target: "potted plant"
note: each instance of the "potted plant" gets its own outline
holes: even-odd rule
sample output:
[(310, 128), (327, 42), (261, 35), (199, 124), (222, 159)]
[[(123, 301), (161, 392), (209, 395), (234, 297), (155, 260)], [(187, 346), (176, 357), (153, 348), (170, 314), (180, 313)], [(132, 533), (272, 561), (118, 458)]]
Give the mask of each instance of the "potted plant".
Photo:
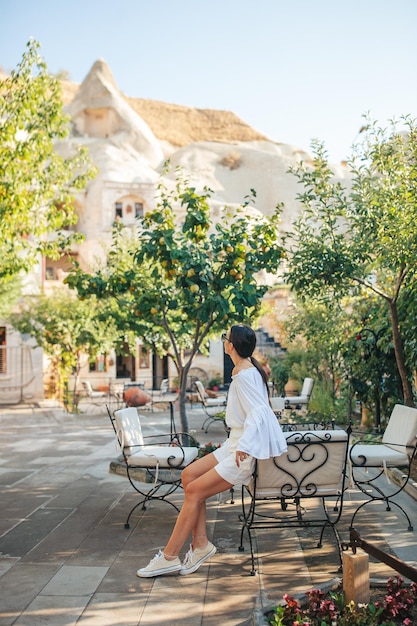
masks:
[(208, 385), (208, 389), (209, 389), (215, 392), (219, 390), (219, 388), (222, 384), (222, 378), (220, 374), (216, 373), (209, 381)]

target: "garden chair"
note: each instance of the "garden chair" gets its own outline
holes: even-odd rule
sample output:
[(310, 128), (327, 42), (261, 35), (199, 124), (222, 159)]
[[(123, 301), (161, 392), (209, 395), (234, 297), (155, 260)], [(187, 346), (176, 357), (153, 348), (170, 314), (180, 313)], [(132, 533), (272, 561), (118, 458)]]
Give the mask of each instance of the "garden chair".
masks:
[[(244, 551), (243, 538), (246, 530), (249, 540), (252, 567), (250, 575), (255, 575), (255, 559), (252, 535), (254, 531), (264, 529), (270, 531), (276, 528), (306, 528), (317, 527), (321, 529), (319, 541), (317, 547), (321, 547), (324, 532), (327, 527), (332, 529), (341, 556), (341, 542), (335, 526), (341, 517), (346, 486), (348, 447), (351, 428), (346, 431), (340, 429), (332, 430), (284, 430), (289, 452), (280, 456), (263, 460), (256, 460), (252, 482), (247, 486), (242, 487), (242, 524), (239, 550)], [(288, 510), (289, 505), (295, 505), (295, 511), (293, 507)]]
[[(353, 528), (354, 521), (359, 511), (372, 502), (384, 502), (388, 512), (393, 504), (404, 514), (408, 522), (408, 530), (412, 531), (413, 527), (406, 511), (401, 505), (392, 498), (405, 489), (410, 476), (411, 464), (416, 454), (417, 440), (417, 409), (396, 404), (392, 412), (381, 441), (367, 441), (359, 440), (351, 446), (349, 457), (351, 478), (355, 486), (366, 495), (368, 499), (357, 507), (351, 519), (350, 528)], [(401, 473), (397, 483), (389, 477), (389, 468), (401, 468)]]
[(294, 408), (298, 410), (303, 408), (307, 409), (311, 396), (314, 384), (314, 379), (310, 378), (304, 378), (302, 389), (299, 396), (285, 396), (285, 408)]
[(182, 446), (182, 433), (172, 433), (145, 437), (142, 433), (140, 418), (138, 411), (134, 406), (116, 410), (113, 414), (107, 409), (126, 467), (127, 476), (129, 481), (141, 498), (131, 509), (126, 520), (125, 528), (129, 528), (130, 519), (134, 511), (141, 505), (144, 511), (151, 501), (161, 501), (169, 504), (179, 511), (178, 507), (168, 499), (181, 485), (181, 470), (191, 463), (198, 455), (198, 446)]
[(166, 378), (161, 380), (161, 384), (159, 389), (153, 389), (151, 392), (152, 403), (164, 402), (164, 396), (166, 396), (169, 392), (169, 380), (170, 379)]
[(221, 396), (217, 398), (211, 398), (207, 396), (203, 383), (196, 379), (195, 384), (198, 396), (204, 410), (207, 416), (202, 426), (202, 428), (207, 434), (209, 426), (217, 421), (222, 422), (226, 431), (228, 430), (225, 421), (224, 413), (227, 400), (226, 396)]
[(82, 380), (82, 385), (87, 396), (88, 397), (93, 399), (98, 398), (100, 398), (107, 397), (107, 393), (103, 391), (99, 391), (93, 390), (91, 383), (87, 380)]
[(274, 396), (270, 398), (270, 403), (271, 407), (278, 419), (281, 419), (284, 409), (285, 411), (286, 405), (286, 401), (284, 397)]

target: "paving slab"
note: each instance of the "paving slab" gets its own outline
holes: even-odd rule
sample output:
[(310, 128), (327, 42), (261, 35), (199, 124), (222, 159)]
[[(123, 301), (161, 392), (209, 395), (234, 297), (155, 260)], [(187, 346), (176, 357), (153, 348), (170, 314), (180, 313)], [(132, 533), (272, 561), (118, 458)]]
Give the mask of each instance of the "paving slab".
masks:
[[(302, 593), (313, 587), (323, 587), (338, 580), (338, 551), (331, 533), (326, 533), (322, 548), (317, 548), (318, 529), (260, 531), (255, 534), (256, 575), (252, 577), (248, 540), (244, 539), (245, 551), (240, 553), (240, 490), (236, 488), (234, 504), (229, 491), (212, 498), (207, 503), (208, 533), (218, 552), (194, 574), (184, 577), (176, 575), (143, 580), (136, 576), (136, 570), (147, 563), (159, 548), (163, 548), (178, 515), (172, 506), (162, 503), (152, 503), (145, 512), (140, 506), (132, 516), (130, 529), (124, 529), (125, 519), (138, 497), (124, 475), (110, 473), (110, 464), (119, 457), (109, 419), (103, 411), (70, 415), (56, 408), (0, 410), (0, 626), (23, 626), (84, 624), (88, 626), (149, 626), (164, 623), (184, 626), (243, 626), (264, 625), (263, 612), (280, 601), (285, 593)], [(388, 513), (381, 505), (370, 505), (357, 518), (357, 528), (363, 537), (417, 567), (417, 530), (408, 533), (404, 519), (394, 509)], [(188, 413), (189, 424), (200, 443), (221, 443), (226, 437), (222, 424), (212, 424), (207, 434), (201, 429), (206, 414), (195, 405)], [(169, 411), (146, 412), (142, 422), (145, 435), (166, 432), (170, 424)], [(353, 489), (348, 491), (339, 528), (342, 540), (348, 541), (350, 517), (364, 496)], [(370, 576), (386, 580), (394, 571), (370, 557)], [(408, 494), (401, 494), (401, 501), (413, 519), (417, 521), (417, 501)], [(183, 497), (180, 489), (172, 498), (179, 507)]]

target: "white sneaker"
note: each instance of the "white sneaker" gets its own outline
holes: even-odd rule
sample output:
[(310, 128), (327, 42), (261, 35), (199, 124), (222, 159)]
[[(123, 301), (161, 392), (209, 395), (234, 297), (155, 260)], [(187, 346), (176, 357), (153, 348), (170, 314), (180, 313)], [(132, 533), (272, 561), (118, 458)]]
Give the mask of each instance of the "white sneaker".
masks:
[(181, 570), (181, 562), (178, 556), (177, 558), (170, 560), (166, 560), (164, 553), (160, 550), (151, 560), (147, 566), (143, 568), (137, 570), (137, 577), (153, 577), (166, 574), (177, 572)]
[(203, 549), (197, 548), (193, 550), (191, 544), (190, 549), (187, 553), (184, 559), (182, 566), (180, 570), (180, 575), (185, 575), (190, 574), (196, 571), (202, 564), (206, 560), (216, 553), (216, 547), (209, 541), (207, 547)]

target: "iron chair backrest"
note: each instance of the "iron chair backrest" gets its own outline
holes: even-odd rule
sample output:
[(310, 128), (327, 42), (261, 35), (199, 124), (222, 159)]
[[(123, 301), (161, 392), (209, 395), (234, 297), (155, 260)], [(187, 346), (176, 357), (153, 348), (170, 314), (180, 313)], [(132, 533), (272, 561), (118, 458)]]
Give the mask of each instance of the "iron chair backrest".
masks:
[(345, 483), (349, 434), (343, 430), (318, 430), (310, 431), (283, 432), (287, 441), (288, 453), (269, 459), (257, 461), (255, 476), (248, 490), (254, 494), (256, 499), (269, 498), (301, 498), (335, 496), (340, 495), (344, 489)]

